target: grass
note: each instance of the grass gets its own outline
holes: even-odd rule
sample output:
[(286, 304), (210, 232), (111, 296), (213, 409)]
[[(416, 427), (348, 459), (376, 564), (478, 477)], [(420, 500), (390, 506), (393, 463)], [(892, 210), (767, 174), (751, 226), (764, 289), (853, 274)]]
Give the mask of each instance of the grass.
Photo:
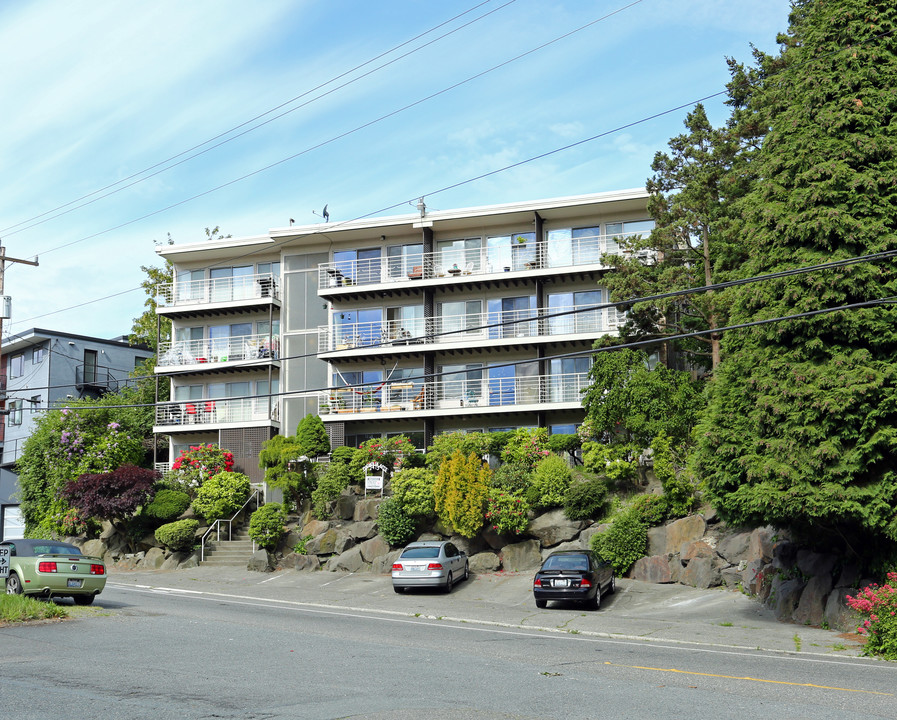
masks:
[(801, 651), (802, 642), (800, 637), (796, 632), (793, 638), (793, 639), (795, 646), (796, 651), (799, 652)]
[(22, 595), (12, 595), (2, 594), (0, 598), (0, 622), (9, 623), (14, 623), (55, 618), (68, 618), (68, 609), (51, 602), (42, 601)]
[(728, 621), (724, 621), (719, 623), (718, 624), (723, 627), (732, 627), (733, 623)]

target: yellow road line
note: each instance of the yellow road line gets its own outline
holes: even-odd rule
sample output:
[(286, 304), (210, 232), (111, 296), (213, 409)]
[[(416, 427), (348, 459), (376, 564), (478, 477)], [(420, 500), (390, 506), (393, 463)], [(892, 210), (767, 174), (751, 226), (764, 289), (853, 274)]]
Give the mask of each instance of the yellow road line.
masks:
[(688, 675), (711, 677), (726, 679), (741, 680), (764, 683), (806, 687), (847, 692), (862, 693), (889, 696), (893, 696), (893, 693), (819, 685), (808, 683), (798, 683), (794, 682), (780, 681), (758, 678), (734, 676), (683, 670), (672, 668), (662, 668), (626, 665), (609, 662), (605, 662), (604, 665), (633, 669), (639, 669), (652, 671), (674, 673)]

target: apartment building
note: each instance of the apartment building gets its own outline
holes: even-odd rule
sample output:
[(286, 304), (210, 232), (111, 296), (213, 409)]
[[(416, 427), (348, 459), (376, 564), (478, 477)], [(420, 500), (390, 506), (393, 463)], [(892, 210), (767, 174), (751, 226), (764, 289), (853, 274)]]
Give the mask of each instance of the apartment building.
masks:
[(136, 366), (149, 359), (153, 352), (147, 347), (130, 345), (126, 338), (105, 339), (37, 328), (4, 339), (0, 381), (3, 390), (1, 404), (4, 412), (0, 426), (0, 537), (20, 537), (24, 529), (18, 509), (18, 481), (15, 471), (15, 463), (22, 454), (24, 443), (33, 432), (35, 420), (44, 409), (64, 405), (67, 400), (99, 396), (120, 389)]
[(159, 294), (158, 313), (173, 320), (173, 340), (160, 348), (157, 374), (171, 382), (171, 401), (157, 406), (155, 431), (170, 436), (172, 452), (200, 442), (216, 442), (233, 451), (242, 470), (253, 476), (261, 443), (276, 433), (292, 434), (305, 414), (320, 414), (334, 445), (355, 445), (369, 438), (405, 434), (421, 449), (438, 433), (541, 426), (560, 433), (572, 432), (583, 419), (580, 391), (588, 384), (589, 357), (575, 353), (588, 349), (599, 336), (616, 333), (623, 316), (606, 303), (601, 255), (618, 252), (621, 237), (650, 232), (645, 190), (624, 191), (452, 210), (431, 210), (421, 201), (416, 212), (404, 215), (274, 229), (265, 235), (159, 247), (157, 251), (175, 265), (175, 281)]

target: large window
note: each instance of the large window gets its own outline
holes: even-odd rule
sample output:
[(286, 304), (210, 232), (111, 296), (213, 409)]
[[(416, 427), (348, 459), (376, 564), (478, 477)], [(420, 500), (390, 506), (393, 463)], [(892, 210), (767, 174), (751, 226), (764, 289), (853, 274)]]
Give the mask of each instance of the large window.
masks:
[(472, 273), (480, 270), (482, 265), (482, 238), (477, 237), (453, 240), (439, 241), (437, 245), (439, 267), (444, 274), (456, 268), (463, 273)]
[(548, 298), (549, 314), (549, 331), (551, 335), (591, 332), (597, 332), (602, 329), (601, 310), (588, 310), (587, 308), (601, 305), (601, 290), (572, 292), (550, 294)]
[(463, 364), (443, 365), (438, 368), (441, 381), (441, 390), (440, 399), (453, 401), (458, 400), (460, 405), (475, 405), (486, 404), (485, 388), (483, 382), (484, 370), (482, 364), (477, 363)]
[(500, 236), (492, 236), (487, 238), (487, 257), (491, 272), (526, 270), (534, 266), (536, 259), (536, 237), (533, 231)]
[(423, 248), (422, 244), (407, 244), (387, 247), (387, 265), (389, 278), (423, 277)]
[(223, 267), (215, 267), (210, 270), (211, 292), (211, 301), (220, 302), (253, 298), (255, 291), (253, 283), (254, 268), (251, 264), (245, 266)]
[(33, 348), (32, 355), (32, 364), (39, 364), (44, 358), (46, 349), (44, 345), (40, 345)]
[(439, 327), (438, 332), (448, 334), (439, 338), (439, 342), (451, 342), (467, 338), (471, 336), (486, 336), (486, 329), (473, 330), (474, 328), (483, 327), (486, 323), (482, 313), (482, 300), (470, 300), (462, 301), (443, 302), (438, 304)]
[(522, 296), (493, 299), (488, 300), (488, 310), (489, 338), (533, 337), (537, 334), (536, 322), (523, 322), (536, 317), (536, 296)]
[(550, 377), (549, 401), (554, 402), (578, 402), (582, 400), (581, 390), (588, 385), (588, 377), (591, 361), (590, 357), (567, 358), (553, 359), (550, 363)]
[(388, 307), (386, 313), (387, 323), (384, 329), (384, 341), (403, 341), (423, 337), (425, 333), (423, 305)]
[(357, 410), (376, 409), (380, 407), (383, 395), (383, 385), (384, 373), (380, 370), (337, 372), (332, 382), (336, 389), (335, 394), (341, 407)]
[(252, 322), (247, 322), (214, 326), (209, 326), (209, 350), (211, 358), (221, 362), (231, 359), (242, 359), (252, 354), (244, 346), (245, 342), (244, 338), (252, 335)]
[(498, 365), (488, 368), (488, 380), (489, 406), (501, 406), (525, 404), (531, 404), (539, 402), (539, 387), (538, 362), (528, 362), (517, 365)]
[(11, 378), (23, 376), (24, 372), (24, 354), (18, 354), (10, 357), (8, 363), (8, 373)]
[(9, 413), (8, 418), (8, 425), (13, 426), (22, 425), (23, 407), (23, 399), (14, 399), (8, 401), (8, 409)]
[(341, 276), (357, 284), (369, 284), (379, 282), (380, 278), (381, 248), (369, 248), (368, 249), (335, 251), (333, 257), (335, 266)]
[(205, 275), (204, 270), (182, 270), (177, 273), (176, 296), (176, 300), (181, 302), (193, 300), (202, 300), (204, 295), (204, 285)]

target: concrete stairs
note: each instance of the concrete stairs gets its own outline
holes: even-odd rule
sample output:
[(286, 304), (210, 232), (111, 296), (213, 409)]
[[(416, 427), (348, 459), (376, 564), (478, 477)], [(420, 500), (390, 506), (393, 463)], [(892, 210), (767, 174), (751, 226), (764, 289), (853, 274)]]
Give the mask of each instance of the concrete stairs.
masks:
[[(235, 567), (240, 566), (245, 567), (249, 561), (253, 551), (253, 543), (248, 534), (248, 529), (241, 527), (233, 530), (230, 540), (207, 542), (204, 556), (203, 565), (214, 566), (230, 566)], [(222, 538), (226, 537), (226, 533), (222, 531)]]

